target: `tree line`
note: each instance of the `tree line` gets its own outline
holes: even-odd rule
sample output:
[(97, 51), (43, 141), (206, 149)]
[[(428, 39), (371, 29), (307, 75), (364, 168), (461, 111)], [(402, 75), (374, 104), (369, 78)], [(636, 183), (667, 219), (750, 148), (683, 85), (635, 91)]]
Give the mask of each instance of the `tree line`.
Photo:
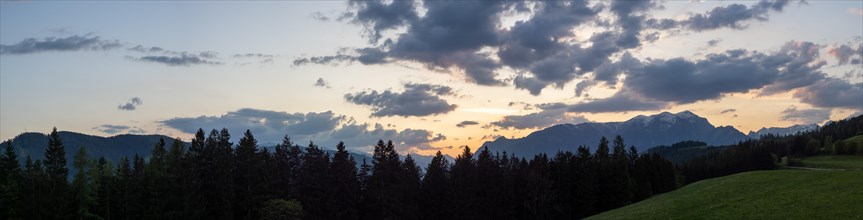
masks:
[(859, 135), (863, 135), (863, 115), (852, 118), (830, 122), (815, 130), (786, 135), (765, 135), (756, 140), (746, 140), (720, 150), (711, 152), (706, 155), (691, 160), (678, 168), (686, 178), (686, 182), (690, 183), (695, 181), (749, 171), (775, 169), (777, 163), (781, 163), (784, 157), (789, 163), (805, 157), (822, 154), (853, 155), (863, 155), (863, 141), (855, 142), (840, 141)]
[(0, 218), (5, 219), (577, 219), (626, 205), (679, 187), (682, 178), (671, 163), (655, 154), (639, 154), (634, 147), (627, 148), (620, 136), (615, 137), (612, 144), (603, 136), (594, 153), (583, 145), (574, 152), (563, 151), (551, 156), (540, 154), (528, 159), (505, 153), (492, 153), (487, 147), (475, 154), (467, 146), (451, 163), (439, 151), (425, 168), (421, 168), (411, 156), (400, 157), (392, 141), (375, 143), (372, 161), (355, 161), (342, 142), (335, 146), (337, 150), (332, 156), (311, 141), (304, 149), (286, 137), (272, 151), (260, 147), (252, 133), (248, 129), (234, 146), (227, 129), (213, 130), (208, 135), (200, 128), (188, 147), (178, 138), (169, 144), (163, 139), (154, 145), (149, 159), (136, 155), (113, 162), (103, 158), (91, 158), (84, 146), (73, 155), (72, 166), (78, 171), (70, 178), (63, 144), (55, 128), (49, 136), (49, 145), (42, 159), (34, 160), (28, 156), (22, 168), (10, 140), (2, 157), (0, 184)]

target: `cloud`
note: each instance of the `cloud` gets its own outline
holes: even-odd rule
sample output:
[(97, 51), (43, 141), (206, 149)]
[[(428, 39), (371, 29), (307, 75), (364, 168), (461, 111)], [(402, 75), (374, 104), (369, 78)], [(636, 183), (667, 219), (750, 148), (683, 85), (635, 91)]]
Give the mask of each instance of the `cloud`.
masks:
[(99, 131), (109, 134), (114, 134), (122, 132), (127, 130), (131, 128), (129, 126), (121, 125), (117, 125), (105, 124), (95, 127), (91, 129)]
[(863, 63), (863, 43), (859, 43), (855, 46), (850, 43), (845, 44), (835, 45), (828, 49), (828, 53), (839, 61), (838, 64), (841, 65), (849, 64), (858, 65)]
[(692, 61), (681, 58), (676, 58), (667, 60), (657, 59), (646, 63), (642, 66), (629, 69), (628, 74), (624, 82), (626, 88), (637, 94), (659, 101), (670, 102), (677, 104), (685, 104), (703, 100), (712, 100), (722, 98), (725, 94), (738, 93), (744, 93), (752, 90), (761, 89), (761, 95), (768, 95), (808, 86), (824, 78), (824, 74), (818, 69), (825, 64), (818, 58), (817, 45), (807, 42), (790, 42), (774, 53), (768, 54), (755, 51), (737, 50), (731, 50), (716, 54), (709, 54), (704, 59)]
[(322, 78), (318, 78), (314, 85), (314, 86), (318, 87), (331, 88), (331, 87), (330, 83), (326, 81)]
[(110, 135), (119, 134), (144, 134), (148, 133), (147, 131), (141, 128), (134, 126), (118, 125), (104, 124), (91, 128), (94, 130), (102, 132)]
[(351, 0), (348, 5), (354, 10), (354, 14), (346, 15), (352, 17), (352, 22), (365, 26), (368, 36), (372, 42), (377, 42), (381, 37), (383, 31), (400, 27), (412, 22), (416, 21), (418, 17), (414, 1), (391, 1), (388, 5), (382, 0), (363, 1)]
[[(789, 1), (761, 1), (752, 5), (733, 4), (719, 7), (678, 20), (651, 18), (651, 11), (664, 8), (659, 1), (617, 1), (593, 3), (584, 1), (399, 1), (351, 1), (342, 18), (365, 28), (365, 35), (370, 41), (368, 47), (357, 49), (344, 49), (332, 55), (301, 57), (294, 60), (294, 65), (351, 63), (358, 61), (365, 65), (405, 62), (419, 63), (431, 70), (459, 72), (465, 81), (486, 86), (501, 86), (510, 85), (536, 95), (549, 86), (560, 89), (567, 83), (578, 78), (585, 80), (575, 93), (580, 94), (599, 82), (604, 82), (606, 86), (614, 86), (626, 67), (640, 62), (626, 52), (641, 47), (643, 41), (654, 41), (665, 32), (655, 31), (645, 34), (645, 30), (660, 30), (670, 32), (685, 30), (701, 31), (720, 28), (745, 28), (748, 20), (767, 21), (769, 12), (781, 12)], [(586, 41), (573, 30), (595, 29)], [(502, 68), (516, 71), (516, 76), (503, 78), (498, 73)], [(500, 22), (516, 15), (521, 18), (509, 26)], [(382, 34), (389, 30), (397, 33)]]
[[(663, 109), (671, 106), (707, 100), (717, 100), (729, 94), (757, 91), (759, 95), (769, 95), (796, 90), (797, 97), (812, 103), (820, 102), (825, 106), (848, 106), (855, 103), (855, 87), (843, 81), (827, 80), (827, 76), (820, 69), (826, 64), (819, 56), (820, 45), (809, 42), (791, 42), (785, 43), (780, 49), (769, 53), (739, 49), (706, 55), (705, 58), (693, 60), (682, 58), (638, 60), (624, 53), (618, 61), (601, 65), (594, 73), (594, 78), (584, 80), (576, 85), (576, 95), (597, 84), (598, 80), (604, 81), (607, 87), (613, 87), (621, 75), (625, 75), (622, 88), (610, 97), (566, 105), (570, 112), (588, 112), (592, 113), (655, 110)], [(828, 81), (833, 86), (846, 89), (830, 91), (830, 87), (821, 86)], [(831, 93), (833, 97), (820, 97)], [(838, 103), (829, 104), (825, 103), (834, 100)], [(819, 97), (819, 100), (804, 97)]]
[(193, 118), (175, 118), (162, 121), (161, 123), (187, 133), (194, 133), (200, 128), (239, 127), (250, 129), (256, 133), (260, 133), (261, 135), (285, 133), (299, 135), (309, 135), (332, 130), (342, 121), (346, 118), (343, 116), (336, 115), (331, 111), (315, 113), (290, 113), (262, 110), (248, 108), (244, 108), (233, 112), (229, 112), (224, 115), (218, 116), (201, 116)]
[(240, 134), (248, 128), (263, 143), (277, 143), (287, 134), (295, 143), (303, 144), (311, 140), (321, 146), (332, 148), (340, 141), (345, 141), (349, 147), (367, 151), (379, 140), (392, 140), (398, 144), (400, 149), (405, 150), (415, 147), (426, 147), (431, 143), (447, 139), (444, 135), (423, 129), (406, 129), (402, 130), (388, 129), (379, 124), (358, 123), (351, 118), (328, 111), (324, 112), (292, 113), (246, 108), (217, 116), (179, 117), (159, 122), (164, 125), (188, 133), (194, 133), (200, 128), (208, 129), (213, 128), (227, 128), (232, 134)]
[(782, 111), (782, 115), (781, 115), (779, 120), (784, 121), (790, 121), (803, 124), (819, 124), (829, 119), (831, 113), (831, 109), (821, 109), (817, 108), (813, 109), (798, 110), (796, 106), (789, 106), (786, 110)]
[(852, 84), (848, 81), (836, 78), (827, 78), (807, 87), (796, 90), (793, 94), (794, 97), (800, 99), (801, 102), (809, 104), (815, 107), (828, 108), (836, 108), (859, 109), (863, 108), (863, 83)]
[(381, 92), (373, 90), (370, 92), (366, 91), (346, 94), (344, 97), (346, 101), (359, 105), (371, 106), (373, 112), (371, 116), (376, 117), (399, 116), (405, 117), (414, 116), (427, 116), (447, 113), (456, 109), (457, 105), (448, 103), (447, 101), (438, 97), (446, 95), (454, 96), (455, 94), (451, 87), (438, 85), (424, 84), (416, 84), (408, 83), (404, 85), (404, 92), (399, 93), (388, 90)]
[(742, 22), (750, 20), (767, 21), (769, 17), (768, 14), (770, 11), (781, 12), (788, 4), (790, 0), (778, 0), (774, 1), (762, 0), (755, 4), (750, 6), (739, 4), (733, 4), (726, 6), (715, 7), (709, 11), (702, 14), (693, 14), (685, 20), (679, 21), (683, 26), (691, 30), (700, 31), (710, 30), (722, 28), (744, 29), (748, 26)]
[(463, 128), (471, 125), (475, 125), (479, 124), (478, 122), (474, 121), (463, 121), (459, 123), (456, 126), (460, 128)]
[(730, 108), (728, 109), (723, 110), (719, 113), (722, 114), (736, 112), (737, 110), (733, 108)]
[(320, 12), (315, 12), (311, 14), (310, 17), (315, 20), (326, 22), (331, 20), (329, 17)]
[(214, 54), (205, 52), (198, 55), (185, 52), (183, 52), (178, 55), (163, 55), (145, 56), (137, 57), (127, 56), (127, 59), (144, 62), (148, 62), (164, 64), (170, 66), (180, 66), (203, 65), (220, 65), (225, 64), (222, 62), (210, 60), (207, 59), (211, 59), (215, 56)]
[(501, 120), (490, 123), (491, 125), (506, 129), (514, 128), (515, 129), (529, 129), (542, 128), (557, 124), (569, 123), (574, 124), (590, 121), (580, 115), (576, 115), (568, 113), (563, 109), (545, 109), (539, 112), (522, 115), (512, 115), (504, 116)]
[(137, 105), (138, 106), (142, 105), (142, 100), (138, 97), (134, 97), (130, 99), (130, 101), (124, 104), (119, 105), (118, 108), (119, 110), (123, 110), (132, 111), (137, 109)]
[(579, 113), (592, 113), (615, 112), (644, 111), (659, 110), (664, 109), (670, 106), (670, 104), (666, 102), (650, 100), (634, 94), (633, 92), (626, 90), (621, 90), (609, 97), (601, 99), (596, 99), (575, 104), (565, 105), (567, 111)]
[(706, 42), (708, 46), (713, 47), (718, 45), (721, 41), (721, 39), (714, 39), (710, 40)]
[(146, 47), (142, 45), (136, 45), (136, 46), (128, 48), (127, 49), (127, 50), (132, 51), (143, 53), (160, 53), (168, 51), (164, 49), (163, 48), (154, 46), (150, 47)]
[(118, 48), (122, 45), (116, 41), (101, 40), (99, 36), (83, 35), (72, 35), (74, 36), (62, 37), (48, 37), (40, 39), (32, 38), (28, 38), (15, 44), (7, 45), (0, 44), (0, 55), (19, 55), (46, 52), (73, 51), (83, 51), (88, 50), (93, 51), (114, 49)]

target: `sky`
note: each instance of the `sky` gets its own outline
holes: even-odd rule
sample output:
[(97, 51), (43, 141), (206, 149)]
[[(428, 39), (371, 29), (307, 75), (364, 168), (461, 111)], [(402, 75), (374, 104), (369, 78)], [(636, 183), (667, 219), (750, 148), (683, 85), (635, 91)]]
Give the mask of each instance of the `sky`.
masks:
[(102, 136), (125, 134), (163, 134), (188, 140), (197, 129), (229, 128), (235, 139), (249, 128), (263, 144), (279, 142), (286, 135), (301, 145), (313, 141), (325, 148), (333, 148), (338, 141), (344, 141), (351, 150), (369, 152), (378, 139), (393, 140), (401, 153), (429, 155), (437, 151), (456, 156), (463, 146), (477, 147), (498, 137), (518, 138), (553, 124), (624, 121), (635, 116), (688, 110), (708, 119), (714, 126), (730, 125), (745, 133), (764, 127), (785, 127), (797, 124), (819, 124), (863, 113), (863, 1), (761, 1), (506, 1), (268, 1), (124, 2), (0, 1), (0, 139), (10, 139), (23, 132), (48, 132), (52, 128)]

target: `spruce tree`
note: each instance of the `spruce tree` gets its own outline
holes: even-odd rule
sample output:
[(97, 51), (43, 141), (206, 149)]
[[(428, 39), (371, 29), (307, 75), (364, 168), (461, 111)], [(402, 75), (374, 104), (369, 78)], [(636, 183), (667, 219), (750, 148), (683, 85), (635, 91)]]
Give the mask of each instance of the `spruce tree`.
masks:
[(476, 189), (476, 165), (470, 147), (464, 146), (463, 153), (457, 156), (451, 170), (452, 184), (450, 188), (450, 193), (452, 200), (452, 216), (461, 216), (467, 219), (473, 219), (478, 217), (473, 214), (476, 210), (477, 206), (475, 199)]
[(426, 169), (426, 173), (422, 181), (420, 192), (420, 207), (422, 207), (422, 216), (428, 219), (446, 219), (450, 218), (448, 204), (450, 203), (448, 190), (449, 188), (449, 163), (439, 150), (433, 158)]
[(416, 163), (410, 154), (406, 155), (404, 160), (401, 164), (400, 187), (398, 188), (401, 192), (400, 204), (398, 216), (399, 219), (416, 219), (420, 218), (420, 213), (418, 204), (419, 198), (420, 182), (422, 177), (421, 168)]
[(359, 211), (360, 188), (357, 176), (357, 170), (356, 163), (353, 158), (347, 150), (344, 142), (339, 142), (336, 147), (337, 151), (333, 156), (329, 169), (331, 185), (332, 199), (327, 204), (327, 209), (329, 213), (329, 218), (334, 219), (358, 219)]
[(236, 197), (233, 203), (236, 207), (234, 215), (234, 219), (255, 219), (254, 213), (256, 206), (260, 203), (259, 188), (260, 178), (263, 174), (259, 172), (263, 164), (259, 154), (257, 141), (249, 129), (239, 141), (234, 156), (234, 169), (235, 173), (234, 180), (234, 190)]
[(22, 184), (21, 181), (21, 171), (17, 154), (12, 144), (12, 140), (8, 140), (6, 145), (5, 152), (0, 157), (0, 219), (14, 219), (23, 217), (21, 200), (20, 196)]
[(300, 174), (298, 187), (299, 199), (304, 208), (304, 218), (313, 220), (318, 219), (328, 219), (327, 200), (331, 199), (329, 192), (330, 181), (328, 177), (329, 161), (329, 155), (311, 141), (310, 142), (303, 157), (303, 165)]
[(297, 184), (299, 180), (300, 169), (302, 168), (302, 151), (299, 146), (294, 144), (288, 136), (286, 135), (280, 144), (276, 146), (276, 149), (273, 156), (274, 158), (275, 164), (273, 172), (277, 179), (275, 180), (276, 192), (276, 198), (288, 200), (297, 198)]
[(96, 188), (95, 181), (92, 177), (94, 176), (93, 164), (87, 151), (85, 146), (83, 146), (73, 155), (73, 167), (78, 171), (74, 176), (72, 186), (73, 198), (76, 205), (76, 215), (82, 219), (91, 219), (96, 217), (95, 213), (90, 213), (95, 207), (96, 200), (95, 196)]
[(386, 144), (380, 139), (374, 148), (372, 167), (372, 173), (368, 180), (367, 189), (365, 196), (366, 213), (364, 213), (366, 219), (399, 219), (398, 211), (400, 198), (398, 187), (400, 182), (400, 173), (401, 167), (399, 157), (395, 150), (391, 140)]
[(156, 143), (151, 151), (149, 161), (144, 171), (144, 183), (146, 186), (146, 192), (149, 194), (145, 200), (147, 206), (145, 211), (146, 215), (156, 218), (168, 218), (166, 204), (170, 186), (167, 181), (169, 180), (167, 166), (167, 151), (165, 148), (166, 143), (164, 139), (160, 138), (159, 142)]
[(69, 203), (69, 195), (68, 172), (65, 148), (55, 126), (49, 136), (49, 144), (46, 150), (44, 163), (48, 179), (48, 183), (49, 189), (48, 194), (54, 197), (45, 203), (49, 207), (55, 207), (56, 211), (51, 213), (53, 219), (59, 219), (65, 216), (70, 216), (74, 214), (73, 209)]

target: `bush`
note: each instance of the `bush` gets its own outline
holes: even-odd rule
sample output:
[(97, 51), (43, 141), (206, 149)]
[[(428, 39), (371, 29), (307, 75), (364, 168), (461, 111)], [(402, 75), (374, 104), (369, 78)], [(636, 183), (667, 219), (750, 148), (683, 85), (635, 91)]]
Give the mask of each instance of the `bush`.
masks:
[(281, 199), (273, 199), (265, 202), (263, 206), (260, 209), (261, 219), (272, 220), (295, 220), (302, 219), (303, 214), (302, 205), (296, 200), (292, 200), (288, 201)]

